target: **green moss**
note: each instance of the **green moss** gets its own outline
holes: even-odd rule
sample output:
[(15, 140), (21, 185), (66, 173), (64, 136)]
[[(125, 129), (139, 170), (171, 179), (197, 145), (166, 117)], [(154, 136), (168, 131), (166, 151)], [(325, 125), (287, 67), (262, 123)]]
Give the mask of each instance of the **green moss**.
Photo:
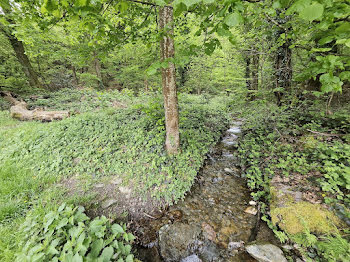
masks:
[(312, 204), (308, 202), (301, 201), (297, 203), (291, 203), (285, 207), (271, 208), (271, 218), (273, 223), (278, 225), (289, 234), (296, 234), (304, 232), (307, 228), (310, 232), (319, 233), (317, 234), (336, 232), (337, 230), (337, 226), (340, 226), (341, 222), (332, 212), (324, 208), (318, 204)]

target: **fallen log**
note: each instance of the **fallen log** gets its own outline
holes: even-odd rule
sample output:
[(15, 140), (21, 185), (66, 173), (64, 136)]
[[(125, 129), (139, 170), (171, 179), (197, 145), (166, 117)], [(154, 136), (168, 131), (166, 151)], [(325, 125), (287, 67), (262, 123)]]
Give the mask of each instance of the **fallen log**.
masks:
[(9, 92), (1, 92), (1, 95), (3, 95), (5, 99), (11, 103), (10, 111), (11, 117), (24, 121), (38, 120), (41, 121), (46, 122), (50, 122), (54, 120), (61, 120), (65, 118), (69, 117), (69, 111), (44, 111), (43, 109), (37, 108), (33, 110), (28, 110), (27, 105), (27, 103), (23, 101), (24, 100), (19, 101)]

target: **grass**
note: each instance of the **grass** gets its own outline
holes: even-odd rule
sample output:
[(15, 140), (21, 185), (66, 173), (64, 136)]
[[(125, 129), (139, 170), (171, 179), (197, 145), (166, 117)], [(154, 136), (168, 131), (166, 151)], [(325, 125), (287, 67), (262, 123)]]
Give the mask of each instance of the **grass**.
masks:
[[(15, 232), (26, 216), (44, 216), (47, 212), (56, 208), (63, 201), (72, 202), (56, 184), (63, 178), (79, 177), (92, 183), (106, 177), (118, 175), (123, 178), (123, 183), (132, 187), (141, 196), (151, 195), (153, 198), (170, 203), (176, 202), (184, 196), (194, 182), (195, 177), (202, 164), (211, 145), (216, 142), (227, 125), (226, 103), (228, 98), (209, 99), (204, 97), (185, 95), (180, 95), (180, 125), (182, 152), (176, 156), (167, 156), (164, 149), (165, 134), (163, 109), (160, 97), (146, 95), (133, 99), (130, 94), (108, 93), (100, 93), (90, 90), (73, 91), (63, 90), (48, 97), (43, 96), (37, 101), (27, 100), (31, 106), (43, 106), (54, 109), (68, 109), (77, 113), (65, 120), (51, 123), (27, 122), (19, 122), (10, 118), (6, 111), (0, 113), (0, 257), (0, 261), (12, 261), (21, 238), (21, 232)], [(121, 109), (112, 107), (115, 99), (129, 105), (127, 109)], [(90, 97), (89, 103), (80, 103), (81, 95)], [(81, 205), (86, 199), (82, 198), (74, 201)], [(67, 99), (68, 95), (75, 99)]]

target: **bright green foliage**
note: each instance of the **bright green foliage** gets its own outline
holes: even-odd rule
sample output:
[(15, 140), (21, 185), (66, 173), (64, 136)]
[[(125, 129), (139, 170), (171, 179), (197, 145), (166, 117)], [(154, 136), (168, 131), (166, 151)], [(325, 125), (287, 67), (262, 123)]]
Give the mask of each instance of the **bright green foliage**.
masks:
[(165, 136), (164, 115), (160, 98), (148, 103), (122, 110), (112, 109), (78, 115), (62, 121), (48, 124), (32, 124), (25, 128), (16, 128), (4, 130), (1, 135), (4, 139), (0, 140), (0, 161), (14, 160), (19, 166), (30, 168), (38, 178), (63, 176), (68, 177), (74, 174), (92, 178), (117, 174), (136, 186), (136, 190), (143, 192), (149, 192), (151, 196), (171, 202), (175, 202), (183, 197), (190, 188), (199, 169), (203, 162), (203, 156), (208, 152), (209, 148), (219, 137), (227, 122), (224, 109), (218, 110), (218, 106), (222, 101), (212, 103), (207, 98), (195, 99), (190, 96), (183, 96), (180, 105), (180, 128), (182, 148), (182, 153), (176, 156), (168, 156), (163, 148)]
[(41, 107), (47, 108), (51, 110), (69, 110), (72, 114), (77, 113), (96, 111), (96, 109), (105, 109), (113, 107), (116, 102), (120, 103), (126, 106), (130, 103), (135, 103), (141, 102), (142, 98), (135, 98), (131, 100), (130, 96), (126, 95), (130, 90), (125, 89), (122, 93), (116, 90), (107, 92), (108, 91), (97, 91), (93, 89), (73, 90), (75, 89), (61, 89), (55, 92), (40, 92), (33, 100), (29, 97), (25, 97), (24, 99), (32, 108)]
[(133, 235), (126, 232), (126, 226), (121, 226), (118, 224), (111, 224), (107, 218), (103, 216), (91, 220), (85, 215), (83, 207), (75, 207), (71, 205), (62, 204), (57, 210), (47, 213), (44, 218), (30, 217), (25, 221), (22, 228), (24, 236), (19, 248), (20, 252), (16, 256), (16, 261), (20, 262), (29, 261), (60, 261), (64, 262), (73, 261), (95, 261), (105, 262), (112, 261), (125, 261), (130, 262), (134, 261), (131, 252), (131, 244), (134, 239)]

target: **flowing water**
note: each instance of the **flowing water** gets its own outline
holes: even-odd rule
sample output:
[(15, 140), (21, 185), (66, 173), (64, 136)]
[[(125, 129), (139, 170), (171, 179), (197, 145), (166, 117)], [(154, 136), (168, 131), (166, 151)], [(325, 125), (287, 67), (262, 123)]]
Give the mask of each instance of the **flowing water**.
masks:
[[(257, 223), (256, 207), (252, 201), (245, 179), (241, 177), (240, 171), (233, 153), (241, 134), (241, 128), (242, 122), (236, 120), (227, 131), (221, 141), (214, 147), (199, 176), (198, 180), (184, 200), (173, 206), (161, 217), (147, 220), (144, 225), (140, 227), (138, 233), (142, 239), (142, 244), (138, 250), (139, 259), (145, 262), (171, 261), (161, 249), (162, 245), (159, 240), (159, 230), (166, 225), (190, 225), (190, 228), (199, 228), (202, 236), (194, 242), (197, 247), (192, 247), (193, 253), (186, 259), (181, 261), (195, 261), (256, 261), (244, 251), (244, 244), (250, 240)], [(260, 223), (259, 230), (254, 238), (258, 241), (277, 243), (273, 235), (264, 223)], [(184, 241), (186, 232), (177, 232), (175, 236)]]

